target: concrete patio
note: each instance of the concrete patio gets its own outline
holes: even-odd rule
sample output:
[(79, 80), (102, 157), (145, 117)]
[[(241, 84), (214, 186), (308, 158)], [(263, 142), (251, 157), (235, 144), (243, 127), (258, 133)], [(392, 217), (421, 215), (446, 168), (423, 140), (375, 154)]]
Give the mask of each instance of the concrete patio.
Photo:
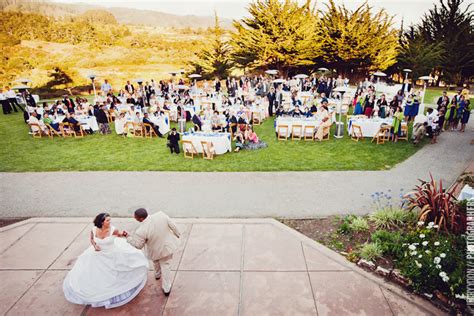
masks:
[[(351, 315), (437, 315), (442, 313), (427, 302), (398, 288), (346, 261), (343, 257), (272, 219), (178, 219), (177, 223), (183, 232), (183, 242), (173, 261), (174, 283), (171, 295), (167, 299), (161, 292), (160, 281), (155, 281), (150, 270), (148, 283), (140, 294), (126, 306), (112, 310), (98, 309), (67, 303), (62, 294), (62, 281), (78, 255), (88, 246), (90, 219), (82, 218), (35, 218), (0, 229), (0, 313), (8, 315), (100, 315), (104, 314), (123, 315)], [(131, 230), (137, 225), (132, 219), (113, 219), (115, 227)]]

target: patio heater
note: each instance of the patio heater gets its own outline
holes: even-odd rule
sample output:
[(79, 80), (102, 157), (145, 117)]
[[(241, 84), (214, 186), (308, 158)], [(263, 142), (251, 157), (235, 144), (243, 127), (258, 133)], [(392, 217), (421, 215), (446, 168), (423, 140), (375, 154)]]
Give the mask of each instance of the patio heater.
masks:
[(423, 89), (422, 101), (420, 105), (420, 108), (418, 113), (424, 114), (424, 110), (425, 104), (424, 106), (424, 101), (426, 90), (427, 84), (429, 81), (435, 79), (429, 75), (425, 75), (427, 76), (422, 76), (417, 79), (422, 80), (423, 80), (424, 84)]
[(96, 102), (97, 96), (96, 92), (95, 83), (94, 81), (97, 76), (95, 74), (91, 74), (87, 76), (91, 81), (93, 89), (94, 95), (94, 103)]
[(336, 123), (336, 128), (335, 132), (334, 137), (339, 139), (343, 138), (344, 132), (344, 124), (342, 121), (342, 112), (343, 98), (344, 94), (346, 91), (346, 87), (342, 86), (341, 87), (337, 87), (332, 91), (338, 92), (340, 95), (340, 104), (338, 112), (338, 119)]

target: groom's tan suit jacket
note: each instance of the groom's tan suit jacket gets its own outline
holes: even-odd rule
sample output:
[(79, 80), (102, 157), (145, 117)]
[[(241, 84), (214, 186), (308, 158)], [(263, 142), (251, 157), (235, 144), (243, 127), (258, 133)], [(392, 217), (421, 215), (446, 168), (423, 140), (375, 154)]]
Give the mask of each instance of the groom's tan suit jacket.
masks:
[(144, 221), (140, 223), (138, 228), (131, 234), (127, 237), (127, 241), (133, 246), (139, 249), (145, 248), (145, 251), (149, 259), (155, 261), (170, 256), (175, 252), (179, 245), (180, 232), (174, 222), (163, 212), (159, 212), (148, 216)]

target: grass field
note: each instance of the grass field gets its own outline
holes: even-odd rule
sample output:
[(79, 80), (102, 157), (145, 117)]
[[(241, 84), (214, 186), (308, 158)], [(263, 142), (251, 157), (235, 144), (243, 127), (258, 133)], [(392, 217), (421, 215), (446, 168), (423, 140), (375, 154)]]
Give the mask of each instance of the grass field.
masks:
[(22, 172), (31, 171), (143, 171), (147, 170), (168, 171), (299, 171), (322, 170), (381, 170), (390, 168), (414, 154), (419, 148), (408, 142), (390, 143), (383, 145), (376, 145), (367, 139), (363, 142), (356, 143), (346, 136), (342, 139), (332, 138), (322, 143), (295, 141), (277, 142), (274, 131), (273, 120), (268, 120), (262, 125), (255, 128), (260, 138), (268, 144), (268, 148), (256, 151), (244, 151), (217, 156), (215, 160), (211, 161), (196, 158), (192, 160), (186, 159), (181, 155), (170, 155), (165, 139), (156, 139), (126, 138), (118, 136), (114, 133), (106, 136), (92, 135), (77, 139), (73, 138), (33, 139), (28, 133), (28, 128), (20, 114), (7, 115), (0, 115), (0, 171)]

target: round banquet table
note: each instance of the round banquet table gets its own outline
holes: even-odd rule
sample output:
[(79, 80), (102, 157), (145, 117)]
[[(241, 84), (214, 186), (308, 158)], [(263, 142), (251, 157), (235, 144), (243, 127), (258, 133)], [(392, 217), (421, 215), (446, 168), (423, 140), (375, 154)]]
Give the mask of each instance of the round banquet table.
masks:
[(207, 133), (203, 132), (189, 133), (187, 132), (182, 134), (182, 140), (191, 141), (198, 153), (202, 153), (203, 149), (201, 143), (203, 141), (212, 142), (215, 149), (216, 154), (221, 155), (231, 151), (231, 138), (230, 133)]

